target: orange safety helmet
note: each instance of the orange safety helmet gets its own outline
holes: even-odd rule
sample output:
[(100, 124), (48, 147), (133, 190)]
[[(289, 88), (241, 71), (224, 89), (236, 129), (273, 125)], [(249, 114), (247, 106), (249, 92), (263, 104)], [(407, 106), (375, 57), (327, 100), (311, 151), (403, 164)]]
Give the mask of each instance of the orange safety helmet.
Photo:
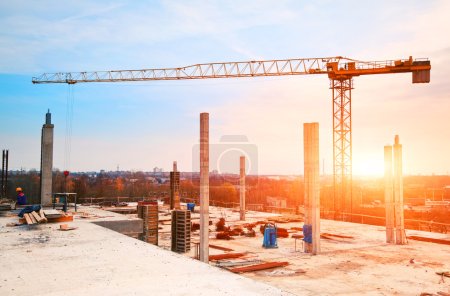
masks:
[(23, 191), (21, 187), (17, 187), (16, 190), (16, 192), (22, 192)]

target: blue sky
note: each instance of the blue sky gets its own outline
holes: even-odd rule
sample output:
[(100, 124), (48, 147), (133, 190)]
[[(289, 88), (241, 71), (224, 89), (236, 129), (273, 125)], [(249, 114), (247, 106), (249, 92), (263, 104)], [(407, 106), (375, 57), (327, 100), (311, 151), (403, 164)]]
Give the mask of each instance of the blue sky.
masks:
[(51, 109), (55, 126), (54, 166), (61, 169), (80, 170), (115, 170), (117, 166), (129, 170), (150, 170), (155, 166), (169, 169), (173, 160), (178, 160), (180, 170), (198, 170), (192, 163), (192, 148), (199, 140), (199, 112), (210, 112), (211, 142), (218, 142), (222, 135), (244, 134), (259, 149), (258, 168), (263, 174), (298, 174), (303, 172), (302, 122), (319, 121), (321, 158), (325, 160), (325, 171), (330, 174), (332, 169), (331, 96), (326, 76), (132, 83), (79, 84), (73, 87), (74, 95), (70, 162), (65, 168), (64, 159), (68, 156), (64, 148), (68, 85), (31, 85), (31, 77), (46, 72), (56, 72), (174, 67), (206, 62), (307, 57), (345, 56), (362, 60), (380, 60), (413, 57), (429, 57), (432, 63), (431, 83), (427, 85), (412, 85), (410, 74), (404, 74), (356, 78), (353, 95), (354, 174), (382, 173), (383, 146), (393, 142), (394, 134), (399, 134), (404, 147), (405, 172), (411, 174), (448, 173), (450, 166), (450, 118), (450, 88), (449, 84), (450, 40), (448, 36), (450, 8), (449, 1), (138, 1), (2, 1), (0, 8), (0, 149), (10, 149), (10, 168), (39, 168), (40, 154), (40, 132), (47, 108)]

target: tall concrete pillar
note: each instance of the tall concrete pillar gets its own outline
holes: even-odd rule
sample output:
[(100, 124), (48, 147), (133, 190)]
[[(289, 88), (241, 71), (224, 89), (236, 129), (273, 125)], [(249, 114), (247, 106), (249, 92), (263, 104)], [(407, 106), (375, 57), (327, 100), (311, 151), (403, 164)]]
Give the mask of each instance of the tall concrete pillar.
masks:
[(9, 150), (3, 150), (2, 153), (2, 164), (1, 177), (0, 198), (7, 198), (8, 190), (8, 166), (9, 154)]
[(173, 166), (174, 175), (176, 176), (176, 185), (174, 197), (174, 203), (175, 209), (180, 209), (180, 173), (177, 169), (177, 163), (178, 162), (174, 161)]
[(304, 123), (304, 171), (305, 193), (305, 224), (309, 224), (312, 225), (312, 244), (305, 243), (305, 252), (309, 252), (315, 255), (320, 252), (320, 181), (319, 172), (320, 168), (319, 159), (319, 123)]
[(200, 116), (200, 244), (199, 249), (200, 261), (207, 263), (209, 263), (209, 113), (201, 113)]
[(51, 122), (51, 114), (48, 109), (45, 123), (42, 128), (41, 147), (41, 154), (40, 187), (41, 205), (50, 205), (52, 202), (52, 177), (53, 155), (53, 142), (54, 126)]
[(386, 223), (386, 243), (395, 243), (395, 235), (394, 231), (395, 227), (394, 224), (394, 220), (395, 214), (394, 216), (393, 189), (393, 185), (392, 162), (392, 146), (388, 145), (389, 146), (384, 146), (384, 157), (385, 165), (384, 163), (385, 169), (384, 173), (385, 189), (385, 201)]
[(173, 163), (173, 170), (170, 174), (170, 208), (173, 209), (180, 209), (180, 172), (177, 171), (177, 163), (175, 160)]
[(398, 135), (395, 136), (394, 153), (394, 192), (395, 214), (396, 240), (396, 244), (406, 244), (406, 238), (404, 226), (404, 219), (403, 196), (403, 184), (402, 161), (402, 146), (399, 142), (399, 137)]
[(246, 190), (245, 185), (245, 156), (241, 156), (240, 159), (240, 220), (245, 220), (245, 211), (246, 213), (245, 204), (245, 194)]

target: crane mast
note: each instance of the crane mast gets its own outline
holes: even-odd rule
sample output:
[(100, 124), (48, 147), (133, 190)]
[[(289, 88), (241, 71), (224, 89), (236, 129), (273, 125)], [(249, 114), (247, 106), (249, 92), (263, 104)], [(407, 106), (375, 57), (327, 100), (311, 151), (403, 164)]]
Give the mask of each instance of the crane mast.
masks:
[(219, 78), (259, 77), (296, 75), (328, 75), (332, 92), (333, 108), (333, 149), (334, 205), (335, 219), (348, 220), (352, 205), (352, 132), (351, 91), (353, 87), (353, 77), (380, 74), (412, 73), (412, 83), (429, 83), (431, 66), (429, 59), (412, 59), (376, 61), (361, 61), (339, 56), (334, 57), (316, 58), (307, 58), (230, 62), (206, 63), (174, 68), (163, 68), (132, 70), (95, 71), (87, 72), (45, 73), (31, 79), (33, 84), (57, 83), (72, 84), (94, 82), (123, 82), (138, 81), (206, 79)]

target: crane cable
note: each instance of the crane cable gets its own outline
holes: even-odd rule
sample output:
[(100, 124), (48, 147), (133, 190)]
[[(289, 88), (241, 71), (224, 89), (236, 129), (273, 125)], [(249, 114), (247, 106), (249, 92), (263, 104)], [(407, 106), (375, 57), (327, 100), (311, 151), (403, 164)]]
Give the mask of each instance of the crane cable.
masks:
[(68, 88), (66, 100), (66, 118), (65, 137), (65, 141), (64, 162), (64, 166), (65, 170), (70, 171), (71, 147), (72, 127), (73, 119), (74, 97), (74, 93), (73, 84), (68, 84)]

